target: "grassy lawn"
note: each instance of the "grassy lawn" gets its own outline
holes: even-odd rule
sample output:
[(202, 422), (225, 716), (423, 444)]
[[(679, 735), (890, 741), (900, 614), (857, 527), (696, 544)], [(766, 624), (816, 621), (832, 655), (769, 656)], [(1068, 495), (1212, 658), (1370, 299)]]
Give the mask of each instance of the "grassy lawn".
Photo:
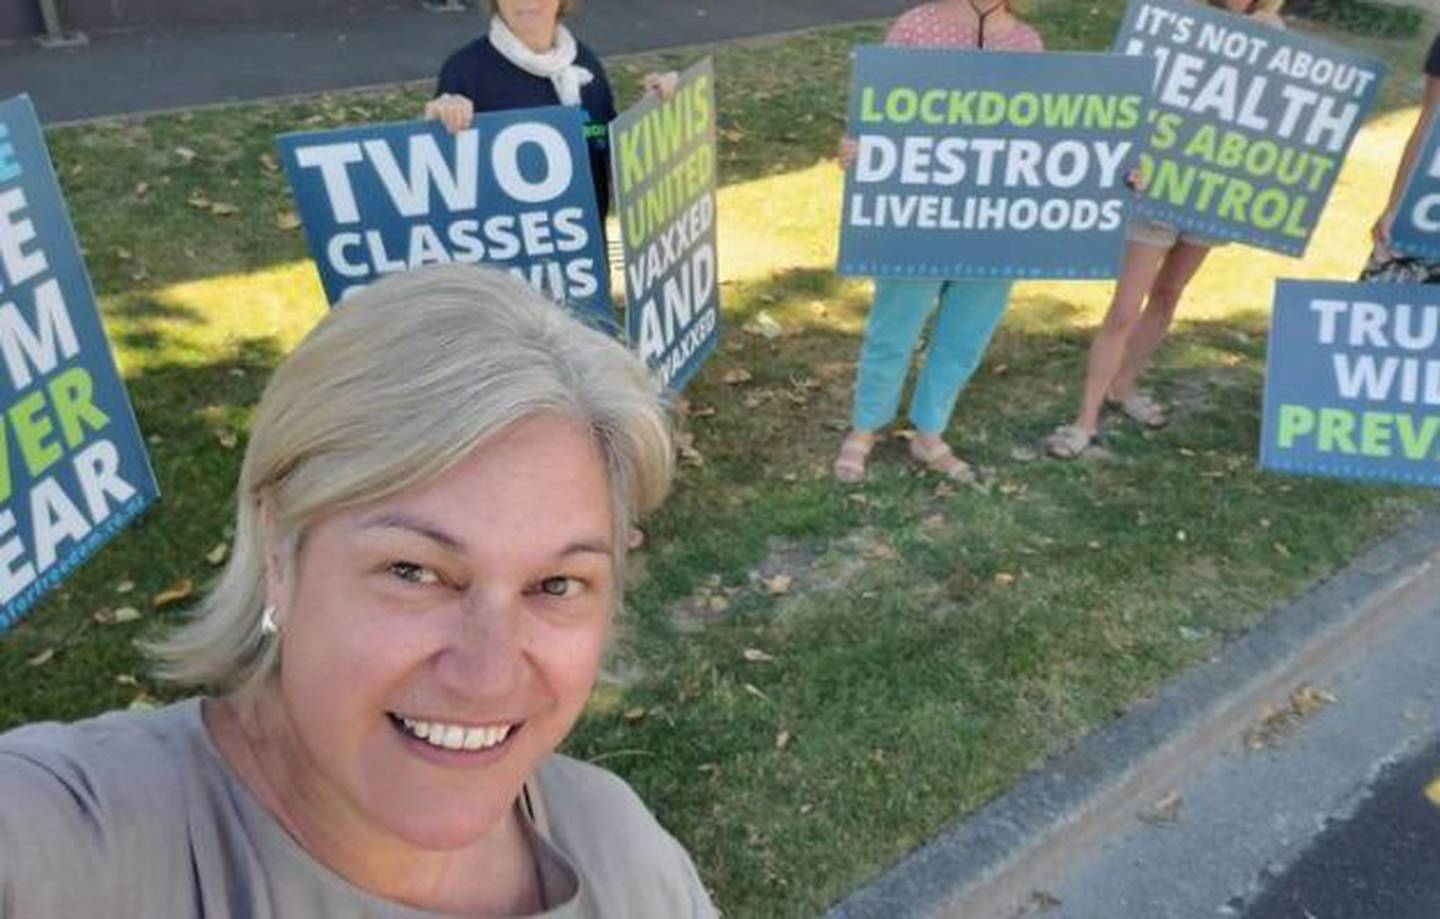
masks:
[[(1366, 236), (1412, 121), (1426, 36), (1362, 42), (1396, 67), (1382, 106), (1357, 143), (1309, 256), (1301, 262), (1233, 246), (1216, 253), (1193, 285), (1152, 381), (1176, 409), (1174, 424), (1158, 434), (1113, 425), (1101, 458), (1068, 465), (1037, 459), (1036, 441), (1073, 410), (1088, 342), (1110, 295), (1106, 283), (1023, 283), (948, 435), (984, 471), (981, 487), (957, 489), (912, 469), (898, 440), (881, 445), (864, 488), (837, 487), (827, 469), (842, 432), (869, 285), (832, 274), (840, 189), (833, 153), (841, 129), (850, 45), (882, 34), (878, 23), (719, 49), (723, 183), (720, 206), (728, 340), (692, 389), (683, 432), (691, 445), (674, 499), (650, 524), (610, 675), (568, 749), (623, 774), (690, 848), (730, 916), (812, 915), (1073, 740), (1227, 643), (1284, 600), (1420, 510), (1428, 493), (1263, 475), (1255, 467), (1268, 302), (1274, 277), (1352, 278), (1363, 260)], [(146, 676), (131, 640), (180, 617), (186, 602), (154, 603), (199, 590), (216, 572), (251, 411), (268, 373), (325, 309), (270, 148), (277, 132), (414, 116), (427, 90), (414, 87), (64, 128), (48, 134), (164, 495), (163, 501), (0, 642), (0, 728), (168, 699)], [(1099, 48), (1109, 43), (1122, 3), (1051, 0), (1032, 17), (1052, 48)], [(687, 59), (661, 56), (612, 62), (621, 99), (633, 99), (640, 73)], [(782, 330), (778, 338), (745, 331), (762, 312)], [(122, 606), (141, 612), (139, 622), (103, 625)]]

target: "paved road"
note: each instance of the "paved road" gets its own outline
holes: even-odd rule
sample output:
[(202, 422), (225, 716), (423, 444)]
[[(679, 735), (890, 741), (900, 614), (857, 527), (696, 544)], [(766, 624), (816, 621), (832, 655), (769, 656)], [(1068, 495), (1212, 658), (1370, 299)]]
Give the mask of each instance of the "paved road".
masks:
[[(109, 115), (332, 90), (433, 77), (445, 55), (480, 32), (484, 23), (477, 14), (427, 14), (416, 5), (386, 12), (217, 27), (142, 31), (93, 36), (89, 46), (45, 52), (27, 41), (0, 46), (0, 100), (21, 92), (30, 92), (44, 121), (54, 123)], [(911, 4), (910, 0), (585, 0), (574, 24), (579, 35), (604, 55), (748, 37), (833, 23), (892, 16)]]
[(1440, 743), (1433, 743), (1399, 762), (1386, 767), (1367, 791), (1367, 799), (1352, 816), (1327, 827), (1283, 874), (1269, 881), (1243, 914), (1246, 919), (1435, 919), (1440, 916)]
[(1047, 890), (1037, 892), (1036, 904), (1050, 904), (1044, 919), (1198, 919), (1204, 917), (1267, 919), (1436, 919), (1440, 916), (1440, 809), (1426, 799), (1425, 790), (1440, 772), (1440, 599), (1435, 596), (1424, 611), (1403, 622), (1321, 688), (1334, 699), (1200, 767), (1186, 783), (1152, 802), (1135, 802), (1127, 830), (1093, 847)]

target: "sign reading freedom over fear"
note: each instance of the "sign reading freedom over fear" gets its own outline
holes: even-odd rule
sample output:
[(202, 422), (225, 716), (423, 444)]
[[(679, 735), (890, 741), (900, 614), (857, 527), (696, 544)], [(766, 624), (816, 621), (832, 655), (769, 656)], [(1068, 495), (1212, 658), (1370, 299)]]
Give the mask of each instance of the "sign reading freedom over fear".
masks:
[(657, 372), (665, 389), (680, 392), (714, 350), (719, 337), (719, 290), (717, 279), (715, 191), (716, 177), (716, 146), (713, 62), (708, 58), (684, 72), (674, 95), (667, 102), (651, 95), (611, 123), (613, 183), (624, 243), (628, 341), (649, 367)]
[(1128, 206), (1134, 196), (1124, 182), (1143, 141), (1145, 97), (1153, 66), (1148, 62), (1109, 54), (1014, 54), (869, 46), (856, 49), (848, 131), (857, 146), (853, 167), (847, 171), (838, 269), (841, 273), (893, 277), (1113, 277), (1117, 271)]
[(1132, 0), (1116, 40), (1116, 51), (1156, 60), (1150, 142), (1141, 159), (1146, 190), (1136, 213), (1202, 236), (1239, 241), (1295, 256), (1302, 254), (1315, 228), (1351, 142), (1373, 104), (1386, 67), (1378, 60), (1187, 0)]
[(0, 632), (4, 631), (155, 499), (157, 490), (136, 422), (110, 351), (72, 227), (30, 101), (24, 95), (0, 104), (0, 369), (4, 414), (0, 421)]
[(556, 107), (477, 115), (471, 128), (452, 136), (438, 121), (420, 121), (281, 136), (277, 141), (313, 257), (331, 305), (380, 276), (432, 264), (455, 262), (503, 267), (554, 300), (608, 327), (614, 327), (603, 241), (579, 110)]
[(1440, 259), (1440, 128), (1440, 123), (1432, 121), (1416, 160), (1396, 212), (1390, 235), (1390, 248), (1403, 255), (1428, 259)]
[(1284, 281), (1277, 282), (1270, 337), (1265, 396), (1261, 465), (1272, 470), (1440, 486), (1440, 290), (1425, 285)]

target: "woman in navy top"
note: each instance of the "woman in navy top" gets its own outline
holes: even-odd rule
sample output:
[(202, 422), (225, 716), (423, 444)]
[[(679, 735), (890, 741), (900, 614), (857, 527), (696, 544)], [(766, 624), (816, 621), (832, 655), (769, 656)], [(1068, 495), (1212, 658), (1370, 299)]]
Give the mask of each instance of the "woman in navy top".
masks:
[[(601, 61), (587, 46), (577, 41), (560, 19), (575, 8), (577, 0), (493, 0), (489, 32), (452, 54), (440, 70), (435, 98), (426, 105), (425, 116), (440, 119), (452, 133), (468, 128), (475, 113), (558, 105), (573, 105), (582, 108), (597, 198), (602, 220), (609, 210), (608, 124), (617, 115), (613, 93)], [(673, 74), (649, 74), (644, 81), (646, 91), (657, 91), (668, 96), (678, 78)]]

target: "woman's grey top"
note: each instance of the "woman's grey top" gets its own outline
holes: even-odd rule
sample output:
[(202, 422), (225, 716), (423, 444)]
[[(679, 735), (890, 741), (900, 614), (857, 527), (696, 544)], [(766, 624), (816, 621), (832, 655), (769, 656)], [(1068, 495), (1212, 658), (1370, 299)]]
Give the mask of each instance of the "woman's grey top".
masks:
[[(384, 900), (349, 883), (305, 852), (240, 782), (209, 739), (197, 699), (154, 711), (113, 713), (71, 725), (37, 723), (0, 736), (0, 919), (225, 917), (267, 919), (286, 917), (384, 917), (388, 919), (434, 919), (442, 915)], [(676, 919), (717, 915), (688, 856), (622, 780), (599, 768), (554, 754), (530, 785), (544, 803), (544, 829), (525, 817), (539, 863), (546, 916), (573, 919), (604, 917)]]

